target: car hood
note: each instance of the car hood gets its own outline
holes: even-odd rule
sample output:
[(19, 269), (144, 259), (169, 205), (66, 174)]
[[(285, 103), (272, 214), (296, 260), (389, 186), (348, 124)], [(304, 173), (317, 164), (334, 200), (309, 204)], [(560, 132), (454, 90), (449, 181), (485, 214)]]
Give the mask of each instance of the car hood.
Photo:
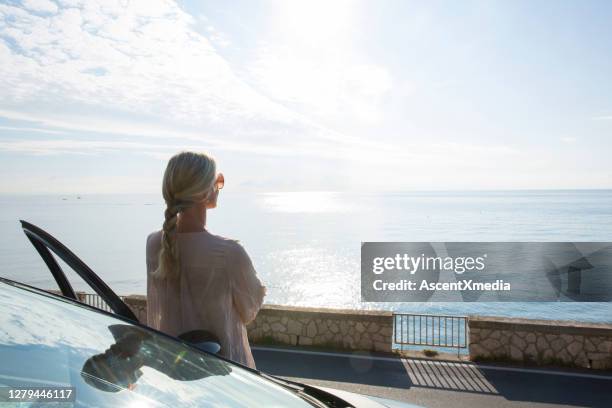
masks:
[(399, 401), (383, 398), (370, 396), (326, 387), (321, 387), (310, 385), (311, 387), (316, 388), (334, 395), (344, 400), (356, 408), (423, 408), (423, 407), (416, 405)]

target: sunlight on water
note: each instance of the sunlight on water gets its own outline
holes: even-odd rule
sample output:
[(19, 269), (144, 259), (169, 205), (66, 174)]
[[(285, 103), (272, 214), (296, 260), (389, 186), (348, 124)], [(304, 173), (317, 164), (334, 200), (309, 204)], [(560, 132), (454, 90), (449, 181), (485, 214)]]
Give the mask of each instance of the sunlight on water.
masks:
[(309, 247), (307, 248), (291, 249), (273, 252), (266, 257), (269, 264), (283, 265), (283, 269), (279, 277), (268, 284), (268, 294), (282, 304), (300, 306), (310, 306), (324, 302), (329, 305), (339, 305), (345, 303), (347, 298), (354, 299), (359, 299), (360, 293), (360, 282), (358, 278), (352, 279), (347, 279), (347, 271), (355, 271), (355, 262), (340, 255), (328, 248)]

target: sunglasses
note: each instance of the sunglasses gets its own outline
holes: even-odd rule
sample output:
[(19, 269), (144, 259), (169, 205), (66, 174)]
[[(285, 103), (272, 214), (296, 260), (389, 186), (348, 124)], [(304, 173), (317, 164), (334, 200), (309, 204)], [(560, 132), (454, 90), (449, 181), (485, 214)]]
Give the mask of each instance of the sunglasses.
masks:
[(219, 190), (223, 189), (225, 180), (224, 181), (224, 177), (222, 173), (219, 173), (215, 182), (215, 186), (217, 190)]

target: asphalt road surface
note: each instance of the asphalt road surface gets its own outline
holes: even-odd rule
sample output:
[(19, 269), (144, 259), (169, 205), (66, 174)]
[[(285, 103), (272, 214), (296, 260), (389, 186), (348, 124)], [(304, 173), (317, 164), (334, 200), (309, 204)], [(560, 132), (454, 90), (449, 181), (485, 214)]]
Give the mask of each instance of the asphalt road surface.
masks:
[(515, 368), (467, 363), (371, 356), (366, 354), (328, 353), (277, 348), (254, 347), (253, 352), (258, 369), (268, 373), (301, 382), (409, 402), (426, 407), (569, 407), (612, 407), (612, 373), (593, 374), (585, 372)]

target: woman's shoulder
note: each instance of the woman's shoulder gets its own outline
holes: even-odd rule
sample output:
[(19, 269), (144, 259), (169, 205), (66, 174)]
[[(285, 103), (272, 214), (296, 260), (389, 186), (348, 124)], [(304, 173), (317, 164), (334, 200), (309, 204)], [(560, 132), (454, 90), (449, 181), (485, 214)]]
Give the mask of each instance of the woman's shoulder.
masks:
[(146, 253), (147, 261), (150, 259), (156, 259), (158, 254), (161, 247), (161, 240), (162, 232), (160, 229), (159, 231), (155, 231), (147, 235), (147, 243), (145, 253)]
[(222, 246), (232, 255), (239, 255), (245, 250), (239, 240), (226, 237), (219, 235), (213, 234), (209, 234), (210, 239), (214, 241), (218, 244)]
[(147, 247), (150, 245), (155, 243), (161, 241), (162, 233), (164, 231), (160, 230), (156, 230), (156, 231), (150, 233), (147, 237), (146, 241), (147, 243)]
[(147, 236), (146, 243), (146, 250), (147, 254), (150, 254), (157, 253), (159, 248), (161, 244), (162, 232), (162, 230), (158, 230), (151, 233)]
[(246, 263), (250, 262), (250, 258), (242, 244), (239, 240), (209, 233), (209, 239), (214, 241), (217, 245), (214, 245), (218, 248), (222, 248), (222, 250), (225, 254), (230, 260), (230, 264), (237, 268), (239, 268)]

